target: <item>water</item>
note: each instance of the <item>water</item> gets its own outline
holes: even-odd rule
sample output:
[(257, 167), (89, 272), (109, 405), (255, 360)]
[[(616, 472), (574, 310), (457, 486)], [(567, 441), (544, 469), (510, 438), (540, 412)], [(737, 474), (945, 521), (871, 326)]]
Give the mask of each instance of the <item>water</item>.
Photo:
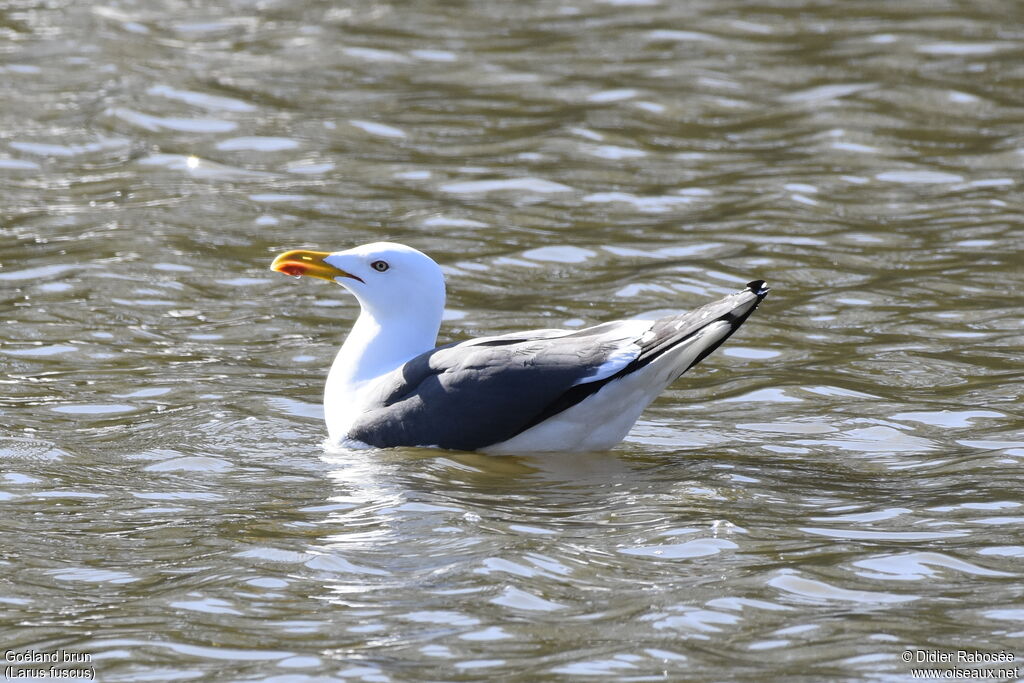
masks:
[[(89, 653), (99, 680), (384, 681), (421, 680), (908, 680), (903, 651), (1024, 650), (1021, 368), (1023, 28), (1007, 3), (486, 2), (482, 3), (71, 3), (12, 3), (0, 16), (4, 64), (0, 69), (0, 298), (4, 312), (0, 348), (0, 496), (3, 500), (2, 640), (6, 649)], [(325, 452), (319, 399), (326, 368), (356, 312), (353, 300), (322, 282), (286, 278), (267, 270), (272, 256), (288, 248), (341, 249), (380, 238), (406, 242), (432, 254), (446, 269), (451, 297), (441, 341), (688, 309), (764, 277), (774, 292), (730, 343), (656, 401), (616, 452), (583, 456), (500, 458), (437, 451)]]

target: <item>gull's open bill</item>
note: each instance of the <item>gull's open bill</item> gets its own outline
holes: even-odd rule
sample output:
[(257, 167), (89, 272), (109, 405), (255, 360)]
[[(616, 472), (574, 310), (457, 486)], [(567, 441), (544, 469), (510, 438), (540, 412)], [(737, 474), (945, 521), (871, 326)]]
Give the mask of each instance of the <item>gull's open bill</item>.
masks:
[(340, 283), (356, 297), (362, 310), (330, 369), (323, 401), (330, 440), (346, 445), (383, 447), (424, 446), (503, 453), (609, 450), (622, 440), (644, 409), (668, 385), (715, 350), (742, 325), (769, 291), (763, 280), (754, 280), (743, 290), (690, 312), (649, 321), (633, 320), (614, 321), (579, 330), (535, 330), (471, 340), (434, 348), (445, 304), (445, 285), (440, 267), (425, 254), (402, 244), (379, 242), (340, 252), (290, 251), (276, 257), (271, 268), (296, 277), (306, 275)]

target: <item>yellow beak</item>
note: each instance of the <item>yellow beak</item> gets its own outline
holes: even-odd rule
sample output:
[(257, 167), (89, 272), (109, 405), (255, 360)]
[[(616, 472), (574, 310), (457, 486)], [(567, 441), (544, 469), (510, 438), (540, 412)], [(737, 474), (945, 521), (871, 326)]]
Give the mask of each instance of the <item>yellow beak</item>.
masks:
[(299, 250), (292, 250), (281, 254), (275, 258), (271, 266), (272, 270), (296, 277), (304, 275), (323, 279), (334, 282), (336, 277), (347, 277), (363, 282), (361, 278), (324, 262), (324, 258), (330, 256), (330, 252), (323, 252)]

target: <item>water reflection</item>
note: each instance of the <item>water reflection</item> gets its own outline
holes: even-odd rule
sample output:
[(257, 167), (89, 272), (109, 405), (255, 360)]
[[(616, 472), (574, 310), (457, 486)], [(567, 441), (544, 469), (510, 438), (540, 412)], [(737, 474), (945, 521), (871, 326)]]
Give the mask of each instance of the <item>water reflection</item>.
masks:
[[(229, 674), (236, 680), (368, 680), (588, 677), (730, 680), (806, 677), (905, 680), (905, 648), (1012, 650), (1020, 639), (1021, 475), (1019, 260), (1019, 48), (1002, 8), (913, 2), (883, 7), (617, 2), (389, 6), (373, 1), (339, 8), (310, 0), (272, 8), (231, 1), (207, 6), (35, 6), (7, 11), (3, 28), (17, 60), (2, 66), (0, 293), (6, 320), (0, 340), (0, 498), (5, 506), (4, 634), (9, 647), (91, 651), (101, 680), (185, 680)], [(496, 458), (433, 451), (325, 452), (319, 402), (324, 372), (357, 308), (341, 291), (302, 287), (266, 271), (269, 256), (297, 243), (334, 249), (382, 238), (411, 243), (444, 265), (451, 292), (444, 341), (529, 328), (572, 327), (689, 308), (758, 276), (773, 282), (773, 297), (732, 343), (656, 401), (617, 452), (569, 458)]]

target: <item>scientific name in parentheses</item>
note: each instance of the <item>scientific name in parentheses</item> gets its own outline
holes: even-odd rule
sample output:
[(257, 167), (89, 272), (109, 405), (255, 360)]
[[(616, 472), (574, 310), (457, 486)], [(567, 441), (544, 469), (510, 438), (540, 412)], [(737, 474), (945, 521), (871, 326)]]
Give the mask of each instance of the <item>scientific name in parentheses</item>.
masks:
[(91, 654), (64, 650), (58, 650), (50, 652), (33, 650), (17, 651), (7, 650), (5, 654), (5, 660), (9, 663), (23, 664), (48, 663), (90, 663), (92, 659)]
[(79, 679), (94, 680), (96, 676), (95, 672), (92, 668), (82, 669), (58, 669), (53, 666), (47, 669), (31, 667), (20, 668), (19, 666), (9, 665), (4, 672), (7, 680), (22, 679)]

